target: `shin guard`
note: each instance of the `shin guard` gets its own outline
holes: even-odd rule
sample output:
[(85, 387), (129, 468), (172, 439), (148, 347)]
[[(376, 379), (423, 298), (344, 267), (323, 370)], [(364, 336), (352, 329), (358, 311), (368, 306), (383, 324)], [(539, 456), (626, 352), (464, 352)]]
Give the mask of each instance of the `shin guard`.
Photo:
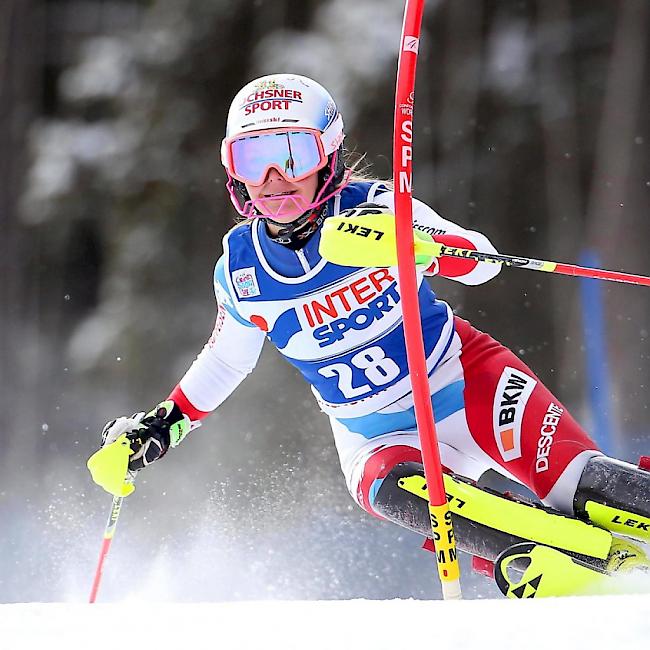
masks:
[(630, 464), (603, 456), (599, 456), (589, 460), (580, 478), (574, 499), (574, 511), (578, 517), (618, 534), (629, 536), (650, 543), (650, 472)]
[[(489, 490), (479, 488), (473, 483), (452, 475), (445, 475), (444, 480), (458, 549), (492, 562), (505, 548), (522, 541), (533, 541), (560, 549), (578, 558), (589, 558), (604, 562), (608, 556), (612, 542), (611, 533), (577, 519), (526, 501), (514, 500)], [(416, 461), (397, 464), (383, 480), (374, 498), (373, 509), (386, 519), (427, 537), (432, 537), (427, 500), (428, 496), (422, 465)]]

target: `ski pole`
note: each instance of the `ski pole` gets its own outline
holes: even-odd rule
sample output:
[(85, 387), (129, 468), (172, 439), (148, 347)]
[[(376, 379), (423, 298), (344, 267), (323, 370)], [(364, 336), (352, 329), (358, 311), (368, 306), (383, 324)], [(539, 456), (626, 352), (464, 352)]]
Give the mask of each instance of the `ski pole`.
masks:
[(435, 248), (437, 257), (444, 256), (470, 259), (480, 262), (490, 262), (512, 267), (521, 268), (558, 274), (605, 280), (639, 285), (650, 286), (650, 277), (609, 270), (579, 266), (571, 264), (498, 254), (499, 253), (487, 253), (442, 245), (435, 242), (431, 242)]
[[(110, 513), (106, 524), (102, 543), (95, 573), (89, 598), (89, 604), (95, 603), (103, 572), (103, 567), (113, 539), (117, 525), (124, 497), (122, 496), (113, 496)], [(134, 477), (128, 476), (126, 482), (132, 482)]]
[(461, 599), (460, 572), (450, 511), (446, 496), (424, 351), (418, 296), (418, 289), (413, 245), (414, 237), (412, 214), (412, 158), (414, 94), (417, 58), (425, 0), (406, 0), (399, 53), (395, 101), (393, 157), (393, 171), (395, 191), (395, 217), (393, 223), (394, 247), (396, 254), (406, 350), (425, 477), (427, 483), (431, 532), (435, 547), (438, 573), (444, 599)]
[[(397, 243), (395, 218), (389, 214), (363, 214), (352, 217), (331, 217), (325, 221), (320, 247), (321, 255), (331, 262), (347, 266), (394, 266), (397, 262)], [(416, 236), (410, 254), (415, 253), (416, 261), (445, 256), (498, 264), (506, 266), (558, 274), (605, 280), (646, 286), (650, 286), (650, 277), (622, 272), (587, 267), (551, 261), (452, 247), (433, 241), (425, 234), (415, 230)]]

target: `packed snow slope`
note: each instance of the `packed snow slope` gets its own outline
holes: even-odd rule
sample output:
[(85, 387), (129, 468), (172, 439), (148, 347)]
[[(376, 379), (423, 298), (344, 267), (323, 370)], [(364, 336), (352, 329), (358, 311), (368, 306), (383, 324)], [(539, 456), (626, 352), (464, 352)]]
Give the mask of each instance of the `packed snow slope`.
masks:
[(434, 650), (484, 650), (488, 648), (523, 650), (622, 648), (646, 648), (650, 634), (650, 594), (517, 601), (501, 600), (482, 600), (449, 602), (412, 600), (286, 601), (266, 601), (200, 604), (172, 604), (129, 602), (117, 604), (18, 604), (0, 605), (0, 647), (4, 650), (75, 650), (79, 649), (104, 650), (127, 647), (159, 650), (185, 648), (196, 650), (223, 648), (231, 650), (366, 650), (394, 650), (406, 647), (428, 647)]

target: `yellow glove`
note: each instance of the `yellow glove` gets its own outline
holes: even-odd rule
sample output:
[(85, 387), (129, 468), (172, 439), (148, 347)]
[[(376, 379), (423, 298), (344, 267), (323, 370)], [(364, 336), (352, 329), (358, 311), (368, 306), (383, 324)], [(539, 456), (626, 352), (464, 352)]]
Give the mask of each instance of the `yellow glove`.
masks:
[(125, 432), (113, 442), (104, 446), (92, 455), (86, 463), (94, 482), (114, 496), (123, 497), (130, 495), (135, 489), (130, 479), (128, 472), (129, 457), (133, 452)]

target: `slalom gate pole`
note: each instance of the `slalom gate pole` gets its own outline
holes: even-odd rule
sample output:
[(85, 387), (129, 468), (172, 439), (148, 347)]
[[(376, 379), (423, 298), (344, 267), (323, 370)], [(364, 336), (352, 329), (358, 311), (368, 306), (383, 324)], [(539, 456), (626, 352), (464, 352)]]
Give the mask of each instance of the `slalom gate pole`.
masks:
[(415, 76), (424, 0), (406, 0), (398, 63), (395, 105), (393, 157), (398, 273), (408, 364), (429, 499), (429, 510), (438, 568), (444, 599), (461, 599), (459, 566), (450, 512), (445, 492), (426, 365), (418, 298), (418, 288), (415, 263), (412, 211), (412, 155)]
[(95, 604), (102, 576), (104, 564), (110, 548), (115, 532), (124, 497), (113, 496), (111, 509), (105, 529), (103, 540), (91, 590), (89, 598), (89, 604)]

